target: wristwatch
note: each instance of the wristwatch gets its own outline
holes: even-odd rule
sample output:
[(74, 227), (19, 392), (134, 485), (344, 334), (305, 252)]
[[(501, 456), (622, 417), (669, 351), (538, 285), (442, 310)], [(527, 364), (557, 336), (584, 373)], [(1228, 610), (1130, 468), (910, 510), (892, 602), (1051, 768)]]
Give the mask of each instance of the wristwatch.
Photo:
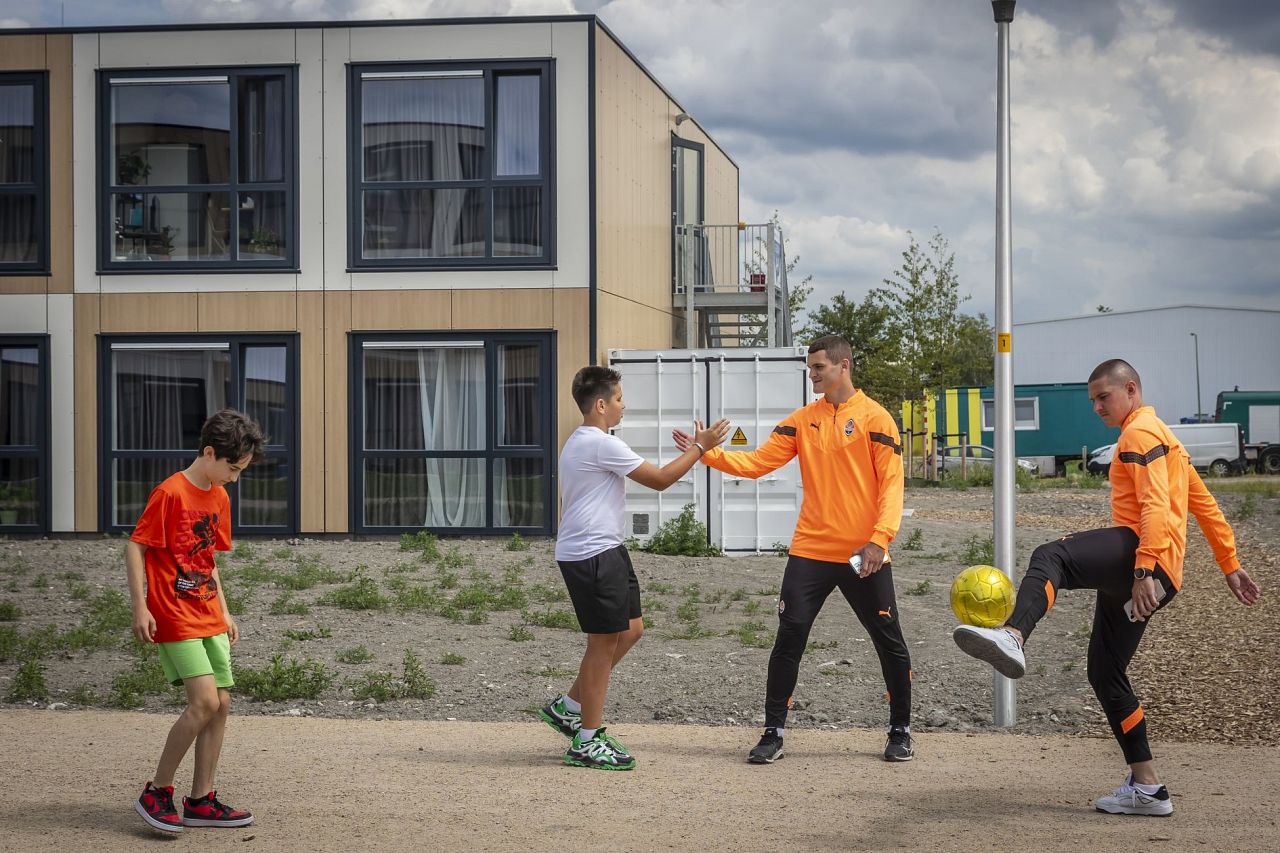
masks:
[(1152, 576), (1152, 570), (1142, 567), (1134, 568), (1133, 575), (1135, 580), (1141, 580)]

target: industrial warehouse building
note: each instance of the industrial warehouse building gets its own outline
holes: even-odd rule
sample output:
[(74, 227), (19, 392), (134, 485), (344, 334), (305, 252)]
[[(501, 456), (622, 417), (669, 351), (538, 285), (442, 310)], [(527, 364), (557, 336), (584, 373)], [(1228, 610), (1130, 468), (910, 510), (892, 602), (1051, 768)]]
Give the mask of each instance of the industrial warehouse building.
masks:
[(427, 528), (441, 531), (550, 533), (555, 529), (555, 452), (579, 418), (566, 393), (574, 371), (616, 349), (683, 346), (686, 325), (673, 289), (673, 230), (691, 223), (738, 223), (738, 167), (594, 16), (361, 23), (0, 32), (0, 532), (120, 531), (132, 527), (152, 486), (189, 459), (203, 418), (225, 405), (243, 408), (263, 422), (272, 439), (266, 463), (248, 470), (232, 498), (238, 534), (371, 533)]

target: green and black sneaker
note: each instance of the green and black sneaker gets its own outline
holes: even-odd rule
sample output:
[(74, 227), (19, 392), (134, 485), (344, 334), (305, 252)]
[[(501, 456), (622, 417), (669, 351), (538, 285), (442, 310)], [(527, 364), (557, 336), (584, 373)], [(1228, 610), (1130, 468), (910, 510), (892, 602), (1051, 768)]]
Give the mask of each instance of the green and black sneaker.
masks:
[(576, 734), (563, 760), (565, 764), (603, 770), (632, 770), (636, 765), (635, 758), (628, 754), (614, 738), (606, 733), (605, 728), (601, 726), (590, 740), (583, 742), (580, 731)]
[(551, 727), (570, 739), (574, 737), (581, 727), (581, 713), (568, 710), (562, 695), (537, 711), (538, 716)]

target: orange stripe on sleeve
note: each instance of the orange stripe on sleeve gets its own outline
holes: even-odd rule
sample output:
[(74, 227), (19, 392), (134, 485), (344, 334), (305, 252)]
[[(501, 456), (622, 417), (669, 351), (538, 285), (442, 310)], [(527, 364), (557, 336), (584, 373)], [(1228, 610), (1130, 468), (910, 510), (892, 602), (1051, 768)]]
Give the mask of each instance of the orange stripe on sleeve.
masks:
[(1144, 718), (1143, 708), (1140, 705), (1136, 710), (1123, 720), (1120, 725), (1122, 732), (1126, 734), (1139, 724)]
[(1045, 590), (1048, 603), (1047, 610), (1051, 609), (1054, 605), (1056, 596), (1051, 581), (1047, 580), (1045, 582)]

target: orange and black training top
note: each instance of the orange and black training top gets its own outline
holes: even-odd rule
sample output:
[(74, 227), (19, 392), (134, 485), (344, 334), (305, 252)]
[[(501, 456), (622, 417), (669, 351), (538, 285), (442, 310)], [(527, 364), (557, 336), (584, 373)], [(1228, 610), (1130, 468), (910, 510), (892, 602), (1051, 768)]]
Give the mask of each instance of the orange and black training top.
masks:
[(897, 426), (886, 410), (859, 390), (838, 408), (823, 397), (789, 415), (774, 429), (764, 444), (751, 452), (726, 452), (717, 446), (703, 455), (704, 463), (730, 475), (758, 478), (798, 456), (805, 495), (789, 552), (794, 556), (843, 564), (861, 547), (871, 541), (886, 549), (898, 530), (902, 514), (904, 473), (901, 459), (902, 449)]
[(1194, 515), (1211, 546), (1218, 564), (1224, 574), (1229, 574), (1240, 568), (1232, 530), (1213, 497), (1191, 464), (1189, 454), (1150, 406), (1143, 406), (1130, 414), (1123, 423), (1109, 475), (1112, 492), (1112, 513), (1115, 524), (1131, 528), (1140, 538), (1134, 566), (1151, 569), (1158, 565), (1165, 570), (1176, 589), (1181, 589), (1188, 511)]

